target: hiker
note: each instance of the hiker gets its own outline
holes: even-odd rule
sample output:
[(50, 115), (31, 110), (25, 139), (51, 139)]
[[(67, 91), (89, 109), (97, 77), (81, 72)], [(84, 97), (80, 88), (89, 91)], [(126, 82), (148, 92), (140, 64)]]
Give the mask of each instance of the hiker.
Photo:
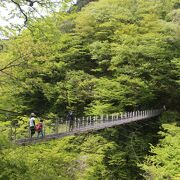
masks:
[(166, 111), (166, 107), (167, 106), (163, 105), (163, 111)]
[(33, 113), (31, 113), (29, 123), (30, 127), (30, 131), (31, 139), (32, 137), (35, 133), (35, 114)]
[(41, 137), (44, 137), (43, 130), (43, 120), (41, 118), (39, 122), (35, 127), (35, 131), (36, 130), (38, 134), (37, 136), (38, 138), (41, 133)]
[(69, 131), (72, 131), (74, 127), (73, 128), (74, 120), (74, 116), (72, 111), (70, 111), (67, 116), (67, 121), (69, 121)]

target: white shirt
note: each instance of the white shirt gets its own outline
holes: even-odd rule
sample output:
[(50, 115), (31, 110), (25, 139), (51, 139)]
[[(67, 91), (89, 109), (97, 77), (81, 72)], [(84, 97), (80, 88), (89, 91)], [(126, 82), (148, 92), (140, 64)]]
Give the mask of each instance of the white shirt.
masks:
[(29, 121), (30, 125), (30, 127), (34, 126), (35, 122), (35, 118), (33, 117), (31, 117)]

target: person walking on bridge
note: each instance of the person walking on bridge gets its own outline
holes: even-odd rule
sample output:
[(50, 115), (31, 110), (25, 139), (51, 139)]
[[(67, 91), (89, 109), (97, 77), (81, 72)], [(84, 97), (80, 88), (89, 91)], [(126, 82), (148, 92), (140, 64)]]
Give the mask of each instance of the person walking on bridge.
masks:
[(39, 137), (40, 133), (42, 138), (44, 137), (43, 128), (44, 124), (43, 126), (43, 121), (44, 120), (40, 119), (38, 124), (35, 126), (35, 130), (36, 130), (38, 134), (37, 137)]
[(69, 121), (69, 131), (72, 131), (74, 127), (74, 116), (72, 111), (70, 111), (67, 116), (67, 121)]
[(35, 114), (33, 113), (31, 113), (29, 122), (30, 128), (30, 133), (31, 139), (32, 137), (35, 133)]

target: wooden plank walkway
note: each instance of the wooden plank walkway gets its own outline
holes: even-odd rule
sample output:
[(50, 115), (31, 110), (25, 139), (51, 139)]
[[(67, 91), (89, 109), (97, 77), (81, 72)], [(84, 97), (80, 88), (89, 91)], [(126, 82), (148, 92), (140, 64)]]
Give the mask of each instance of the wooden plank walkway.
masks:
[(74, 130), (70, 131), (61, 133), (56, 133), (48, 135), (42, 138), (28, 138), (16, 140), (16, 144), (21, 145), (25, 145), (37, 143), (44, 142), (49, 140), (62, 138), (66, 136), (75, 135), (73, 134), (78, 134), (91, 131), (96, 131), (98, 130), (116, 126), (123, 124), (125, 124), (130, 123), (135, 121), (139, 121), (152, 118), (153, 117), (159, 116), (162, 112), (162, 110), (146, 110), (148, 111), (143, 111), (138, 114), (139, 113), (131, 113), (131, 116), (127, 117), (120, 116), (122, 117), (115, 119), (108, 119), (105, 121), (103, 120), (99, 122), (101, 123), (88, 124), (82, 127), (77, 127), (72, 129)]

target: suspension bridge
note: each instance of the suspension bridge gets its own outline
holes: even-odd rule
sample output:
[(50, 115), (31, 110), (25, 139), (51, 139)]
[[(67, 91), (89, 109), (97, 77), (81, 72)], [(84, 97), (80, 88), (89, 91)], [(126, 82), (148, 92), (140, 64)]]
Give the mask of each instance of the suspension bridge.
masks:
[[(70, 122), (61, 118), (52, 119), (46, 120), (44, 120), (43, 130), (44, 136), (39, 138), (40, 137), (30, 137), (30, 132), (28, 128), (28, 125), (22, 129), (20, 126), (16, 125), (14, 127), (14, 131), (11, 126), (11, 136), (15, 143), (19, 145), (25, 145), (29, 144), (42, 142), (54, 139), (62, 138), (66, 136), (83, 133), (91, 131), (95, 131), (103, 129), (117, 126), (137, 121), (141, 121), (146, 119), (150, 119), (154, 117), (158, 116), (164, 111), (161, 109), (157, 109), (153, 110), (136, 111), (130, 112), (123, 112), (114, 114), (97, 116), (92, 116), (77, 118), (76, 116), (73, 121), (73, 124), (70, 125)], [(26, 137), (22, 137), (25, 133)]]

